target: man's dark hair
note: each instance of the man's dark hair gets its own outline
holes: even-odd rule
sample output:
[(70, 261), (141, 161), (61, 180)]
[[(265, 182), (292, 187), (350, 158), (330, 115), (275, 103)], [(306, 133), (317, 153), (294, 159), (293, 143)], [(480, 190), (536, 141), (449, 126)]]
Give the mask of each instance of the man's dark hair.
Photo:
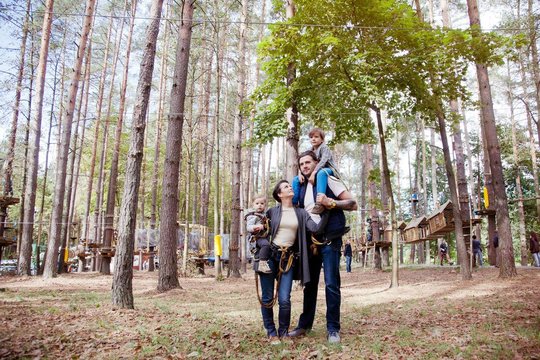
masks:
[(288, 183), (288, 181), (286, 180), (280, 180), (275, 186), (272, 193), (273, 198), (279, 203), (281, 203), (281, 200), (278, 195), (281, 193), (280, 185), (284, 183)]
[(476, 235), (472, 235), (472, 239), (476, 239), (477, 238)]
[(318, 159), (315, 153), (311, 150), (307, 150), (298, 155), (297, 162), (299, 166), (300, 159), (306, 156), (310, 156), (314, 161), (318, 161)]

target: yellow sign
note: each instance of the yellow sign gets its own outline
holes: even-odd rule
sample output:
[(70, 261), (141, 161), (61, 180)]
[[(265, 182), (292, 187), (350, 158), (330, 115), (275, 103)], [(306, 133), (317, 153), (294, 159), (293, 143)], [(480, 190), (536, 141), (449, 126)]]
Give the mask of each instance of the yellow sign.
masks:
[(486, 209), (489, 208), (489, 198), (488, 191), (486, 187), (483, 188), (484, 204)]
[(222, 256), (222, 248), (221, 239), (221, 235), (215, 235), (214, 238), (214, 250), (215, 256)]

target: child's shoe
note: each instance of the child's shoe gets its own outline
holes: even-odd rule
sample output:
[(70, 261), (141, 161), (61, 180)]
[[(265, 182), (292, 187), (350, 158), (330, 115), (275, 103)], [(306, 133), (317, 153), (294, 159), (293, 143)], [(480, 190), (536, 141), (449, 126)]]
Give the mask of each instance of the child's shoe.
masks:
[(272, 271), (269, 266), (267, 260), (260, 260), (259, 263), (258, 271), (259, 273), (263, 273), (268, 274), (272, 272)]
[(320, 214), (324, 212), (325, 211), (325, 207), (320, 203), (315, 203), (315, 204), (311, 211), (312, 214)]

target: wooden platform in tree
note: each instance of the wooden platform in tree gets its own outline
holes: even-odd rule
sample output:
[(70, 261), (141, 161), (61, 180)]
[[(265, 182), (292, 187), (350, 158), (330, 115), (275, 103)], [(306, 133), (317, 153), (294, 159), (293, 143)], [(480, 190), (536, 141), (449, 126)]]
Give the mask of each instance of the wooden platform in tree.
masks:
[(0, 196), (0, 207), (7, 207), (16, 204), (20, 202), (20, 199), (18, 198), (12, 197), (8, 197)]
[(476, 209), (478, 210), (474, 210), (474, 213), (479, 216), (484, 216), (495, 215), (496, 213), (496, 211), (495, 210), (485, 209)]
[(114, 257), (115, 255), (115, 248), (107, 248), (103, 247), (99, 249), (100, 255), (103, 257)]
[(1, 239), (0, 237), (0, 247), (4, 247), (13, 245), (17, 242), (16, 241), (10, 240), (7, 239), (2, 237)]

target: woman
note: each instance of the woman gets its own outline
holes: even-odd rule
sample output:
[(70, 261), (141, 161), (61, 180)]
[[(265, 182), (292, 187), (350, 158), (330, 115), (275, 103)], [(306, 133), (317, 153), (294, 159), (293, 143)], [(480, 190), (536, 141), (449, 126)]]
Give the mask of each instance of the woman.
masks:
[[(279, 337), (287, 336), (291, 315), (291, 304), (290, 297), (293, 279), (301, 280), (303, 285), (310, 281), (308, 261), (308, 253), (306, 237), (306, 229), (314, 233), (324, 228), (328, 218), (327, 214), (323, 215), (320, 224), (315, 223), (304, 209), (294, 207), (292, 201), (294, 193), (290, 184), (285, 180), (281, 180), (276, 185), (273, 191), (273, 197), (279, 204), (267, 211), (267, 216), (270, 220), (270, 230), (272, 251), (268, 263), (273, 273), (268, 274), (259, 274), (262, 294), (261, 298), (262, 302), (261, 309), (264, 326), (270, 339), (274, 341)], [(274, 285), (277, 278), (277, 295), (279, 307), (279, 320), (277, 332), (274, 321), (273, 312)]]

